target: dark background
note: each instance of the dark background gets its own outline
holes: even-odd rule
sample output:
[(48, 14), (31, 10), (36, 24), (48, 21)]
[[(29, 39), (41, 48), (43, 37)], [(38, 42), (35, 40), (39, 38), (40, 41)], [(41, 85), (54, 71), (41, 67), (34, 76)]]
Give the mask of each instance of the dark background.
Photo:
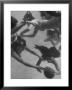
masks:
[[(70, 50), (71, 50), (72, 42), (71, 43), (72, 39), (71, 41), (72, 35), (71, 36), (72, 30), (71, 32), (72, 26), (71, 28), (72, 24), (71, 26), (72, 22), (72, 0), (0, 0), (0, 88), (3, 90), (3, 89), (6, 90), (17, 90), (15, 89), (20, 90), (20, 89), (23, 90), (25, 89), (26, 90), (30, 89), (28, 90), (32, 89), (31, 90), (33, 89), (34, 90), (35, 88), (27, 88), (29, 87), (25, 88), (2, 88), (3, 86), (3, 43), (4, 45), (3, 40), (3, 8), (2, 4), (3, 2), (10, 3), (19, 3), (23, 2), (26, 3), (24, 2), (29, 3), (69, 3), (70, 4), (69, 15), (69, 63), (71, 63), (71, 59), (70, 61), (71, 57), (70, 59), (71, 55)], [(70, 77), (68, 78), (70, 78), (69, 82), (70, 82), (69, 84), (71, 85), (71, 81), (72, 81), (71, 76), (72, 76), (69, 70), (69, 73)], [(41, 88), (37, 88), (37, 89), (41, 90), (39, 89), (43, 89)], [(70, 64), (68, 65), (70, 66)], [(70, 67), (69, 68), (70, 71)]]

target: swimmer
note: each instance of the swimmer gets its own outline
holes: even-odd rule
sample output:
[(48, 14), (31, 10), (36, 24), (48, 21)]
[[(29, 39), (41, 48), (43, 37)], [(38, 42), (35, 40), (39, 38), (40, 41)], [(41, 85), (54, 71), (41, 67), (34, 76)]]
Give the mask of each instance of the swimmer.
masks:
[[(39, 59), (36, 65), (39, 66), (40, 65), (42, 61), (47, 61), (49, 63), (55, 64), (54, 65), (57, 71), (60, 71), (59, 67), (55, 59), (56, 58), (60, 57), (60, 52), (54, 47), (48, 48), (44, 46), (41, 46), (35, 45), (35, 48), (39, 50), (40, 50), (41, 54), (43, 55), (40, 57), (43, 57)], [(39, 69), (38, 70), (39, 72)]]
[(60, 27), (60, 17), (58, 17), (52, 16), (49, 20), (47, 17), (44, 19), (34, 19), (30, 21), (28, 21), (26, 22), (35, 26), (34, 33), (30, 35), (23, 35), (22, 33), (22, 36), (27, 37), (35, 37), (35, 36), (39, 30), (44, 31), (44, 30), (48, 30), (56, 27)]

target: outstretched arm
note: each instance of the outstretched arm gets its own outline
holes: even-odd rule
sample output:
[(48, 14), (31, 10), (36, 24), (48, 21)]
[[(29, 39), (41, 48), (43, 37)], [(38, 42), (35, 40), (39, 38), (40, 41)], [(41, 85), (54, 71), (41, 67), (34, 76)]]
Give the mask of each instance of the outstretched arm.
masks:
[[(11, 56), (13, 57), (19, 62), (29, 67), (35, 68), (35, 69), (39, 68), (39, 67), (32, 65), (24, 61), (12, 48), (11, 50)], [(41, 67), (40, 66), (40, 68), (41, 68)]]
[(46, 28), (49, 29), (54, 27), (58, 27), (60, 23), (60, 18), (54, 17), (50, 18), (52, 19), (46, 20), (40, 20), (36, 19), (31, 21), (27, 21), (27, 23), (34, 25), (36, 28), (38, 26), (42, 28), (42, 27), (46, 29)]

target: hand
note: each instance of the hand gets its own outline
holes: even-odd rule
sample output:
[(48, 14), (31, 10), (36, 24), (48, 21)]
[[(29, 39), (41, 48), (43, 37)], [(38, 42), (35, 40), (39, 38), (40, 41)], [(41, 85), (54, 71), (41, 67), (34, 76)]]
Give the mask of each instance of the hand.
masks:
[(44, 25), (42, 24), (47, 24), (48, 22), (48, 20), (35, 19), (31, 21), (27, 21), (28, 24), (31, 24), (35, 26), (40, 27)]
[(39, 24), (39, 20), (37, 19), (35, 19), (31, 21), (26, 21), (26, 23), (31, 24), (35, 26), (38, 26)]

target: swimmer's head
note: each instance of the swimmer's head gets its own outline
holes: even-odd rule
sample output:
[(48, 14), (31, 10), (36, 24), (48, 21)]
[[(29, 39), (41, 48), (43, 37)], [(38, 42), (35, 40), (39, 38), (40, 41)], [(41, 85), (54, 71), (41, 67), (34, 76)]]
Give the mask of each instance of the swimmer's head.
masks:
[(13, 29), (16, 25), (18, 21), (17, 20), (17, 19), (12, 16), (11, 17), (11, 29)]

